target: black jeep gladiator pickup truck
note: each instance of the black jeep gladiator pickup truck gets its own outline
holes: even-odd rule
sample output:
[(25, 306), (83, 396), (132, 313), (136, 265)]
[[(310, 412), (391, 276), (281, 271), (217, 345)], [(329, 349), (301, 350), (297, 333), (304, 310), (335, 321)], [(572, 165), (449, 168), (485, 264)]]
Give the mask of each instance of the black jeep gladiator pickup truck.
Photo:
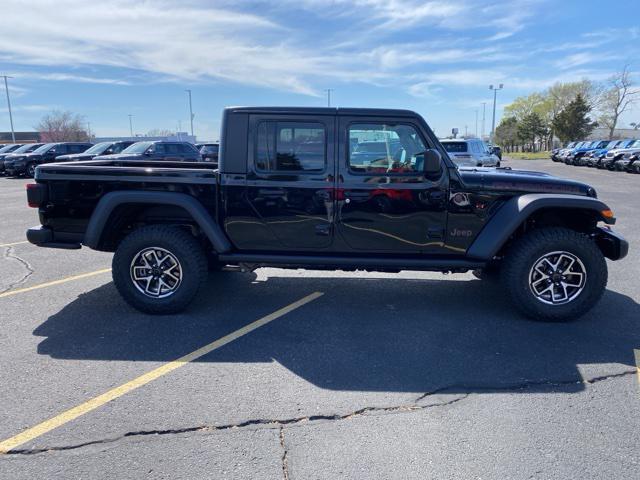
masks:
[[(115, 285), (127, 302), (143, 312), (164, 314), (182, 311), (194, 297), (210, 269), (233, 265), (245, 271), (263, 267), (386, 271), (416, 270), (450, 272), (474, 271), (479, 277), (499, 277), (510, 299), (521, 312), (535, 319), (559, 321), (577, 317), (589, 310), (603, 294), (607, 281), (606, 257), (614, 261), (627, 255), (628, 243), (608, 227), (615, 222), (613, 213), (590, 186), (541, 173), (500, 168), (457, 168), (421, 116), (406, 110), (322, 108), (259, 108), (237, 107), (224, 110), (218, 170), (205, 163), (103, 160), (41, 165), (36, 170), (36, 182), (27, 186), (28, 205), (38, 208), (41, 225), (26, 231), (29, 242), (44, 247), (75, 249), (83, 245), (96, 250), (114, 252), (112, 273)], [(361, 155), (359, 146), (376, 142), (385, 145), (373, 155)]]

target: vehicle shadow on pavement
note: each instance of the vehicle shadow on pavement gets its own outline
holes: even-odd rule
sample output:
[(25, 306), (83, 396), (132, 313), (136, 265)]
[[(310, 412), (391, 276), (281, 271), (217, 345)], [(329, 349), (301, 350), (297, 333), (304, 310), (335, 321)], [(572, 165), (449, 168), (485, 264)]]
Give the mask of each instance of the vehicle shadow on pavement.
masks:
[(562, 324), (532, 322), (519, 316), (503, 297), (499, 287), (475, 280), (414, 280), (390, 278), (350, 278), (285, 274), (259, 282), (253, 274), (224, 273), (213, 275), (197, 300), (185, 314), (160, 317), (145, 315), (132, 310), (120, 298), (111, 283), (81, 295), (34, 330), (34, 335), (45, 337), (39, 345), (37, 353), (63, 359), (130, 361), (171, 361), (315, 291), (325, 292), (323, 297), (198, 360), (202, 362), (277, 362), (307, 381), (324, 389), (365, 391), (424, 392), (489, 392), (503, 389), (525, 393), (544, 391), (570, 392), (584, 390), (583, 378), (577, 368), (590, 368), (587, 364), (619, 364), (615, 373), (634, 365), (633, 349), (640, 347), (640, 306), (630, 297), (608, 290), (597, 307), (578, 321)]

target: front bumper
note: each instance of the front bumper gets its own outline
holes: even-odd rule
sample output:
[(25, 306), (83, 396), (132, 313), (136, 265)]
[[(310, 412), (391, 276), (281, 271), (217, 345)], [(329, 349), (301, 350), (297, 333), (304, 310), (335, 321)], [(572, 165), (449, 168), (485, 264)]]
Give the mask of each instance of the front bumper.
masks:
[(5, 173), (8, 175), (13, 176), (22, 174), (26, 172), (26, 162), (15, 163), (17, 162), (4, 162)]
[(628, 254), (629, 244), (622, 236), (608, 227), (598, 227), (595, 233), (595, 239), (596, 243), (605, 256), (606, 257), (612, 260), (619, 260), (623, 258)]

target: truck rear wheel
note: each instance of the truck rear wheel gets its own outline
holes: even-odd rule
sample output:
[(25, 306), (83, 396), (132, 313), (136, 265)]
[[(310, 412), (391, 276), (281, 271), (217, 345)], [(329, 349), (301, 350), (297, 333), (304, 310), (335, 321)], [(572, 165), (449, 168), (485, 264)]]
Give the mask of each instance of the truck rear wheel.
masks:
[(503, 287), (518, 310), (534, 320), (559, 322), (574, 319), (584, 314), (596, 304), (604, 292), (607, 282), (607, 266), (603, 255), (593, 240), (582, 234), (566, 228), (544, 228), (533, 231), (515, 242), (505, 256), (501, 272)]
[(115, 286), (126, 301), (133, 307), (145, 313), (158, 314), (172, 314), (184, 310), (196, 295), (207, 274), (207, 258), (201, 246), (193, 236), (177, 227), (158, 225), (151, 225), (137, 229), (126, 237), (117, 248), (112, 263), (112, 273)]

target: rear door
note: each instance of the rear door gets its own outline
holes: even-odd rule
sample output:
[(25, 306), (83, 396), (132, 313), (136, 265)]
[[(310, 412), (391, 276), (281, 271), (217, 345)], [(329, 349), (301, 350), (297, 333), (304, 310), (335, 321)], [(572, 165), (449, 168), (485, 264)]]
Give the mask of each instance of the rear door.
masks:
[[(336, 237), (336, 249), (339, 245), (346, 251), (374, 251), (395, 254), (445, 253), (446, 208), (448, 188), (448, 179), (446, 169), (436, 178), (426, 178), (422, 170), (421, 159), (418, 154), (433, 146), (428, 143), (424, 132), (418, 124), (407, 118), (384, 118), (348, 117), (339, 117), (338, 180), (336, 198), (336, 228), (340, 241)], [(374, 143), (382, 144), (383, 148), (374, 155), (361, 155), (362, 145), (367, 149)]]
[(327, 248), (332, 244), (334, 205), (333, 195), (335, 178), (334, 173), (335, 164), (334, 155), (335, 115), (266, 115), (256, 114), (249, 117), (249, 132), (246, 195), (246, 200), (250, 206), (250, 218), (234, 220), (225, 224), (231, 235), (237, 238), (252, 239), (244, 248), (253, 248), (292, 251), (316, 250)]

